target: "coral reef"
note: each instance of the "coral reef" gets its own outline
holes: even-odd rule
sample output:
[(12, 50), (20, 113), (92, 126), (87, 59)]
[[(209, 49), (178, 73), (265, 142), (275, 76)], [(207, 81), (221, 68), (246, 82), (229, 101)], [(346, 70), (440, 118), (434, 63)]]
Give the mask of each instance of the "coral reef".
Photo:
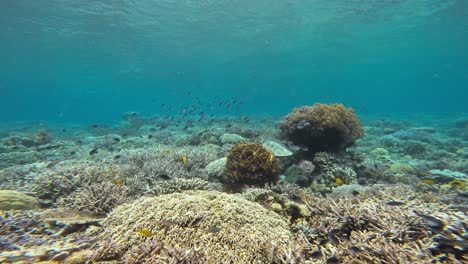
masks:
[[(72, 232), (71, 230), (80, 230), (75, 228), (69, 228), (75, 224), (69, 223), (54, 224), (49, 221), (44, 221), (39, 213), (31, 212), (26, 213), (10, 213), (0, 214), (0, 263), (37, 263), (41, 261), (52, 261), (64, 263), (73, 263), (68, 261), (74, 254), (90, 248), (96, 239), (87, 236), (80, 232)], [(64, 230), (70, 231), (65, 233)]]
[[(463, 258), (463, 249), (460, 245), (467, 242), (466, 237), (466, 225), (460, 224), (467, 221), (465, 214), (457, 214), (458, 225), (449, 227), (449, 224), (439, 224), (438, 215), (453, 214), (443, 203), (425, 202), (424, 196), (418, 195), (406, 185), (398, 185), (396, 186), (376, 186), (367, 188), (356, 195), (339, 195), (333, 198), (319, 198), (302, 192), (301, 197), (308, 206), (312, 214), (308, 222), (296, 226), (306, 237), (306, 244), (316, 248), (317, 253), (311, 258), (317, 260), (334, 258), (343, 263), (354, 261), (400, 263), (420, 261), (424, 255), (423, 261), (432, 261), (442, 256)], [(447, 233), (442, 232), (434, 237), (433, 228), (443, 228)], [(432, 227), (428, 226), (427, 219), (430, 219)], [(451, 223), (457, 222), (452, 219)]]
[[(263, 244), (273, 242), (279, 245), (286, 244), (292, 236), (290, 232), (286, 221), (276, 214), (267, 210), (258, 204), (248, 201), (238, 196), (212, 191), (189, 191), (155, 197), (143, 197), (130, 204), (125, 204), (116, 208), (103, 223), (104, 232), (101, 236), (101, 241), (111, 240), (117, 245), (117, 251), (126, 256), (133, 246), (144, 245), (155, 239), (165, 245), (173, 245), (180, 242), (190, 245), (199, 250), (210, 260), (208, 263), (246, 263), (265, 262), (267, 249), (262, 247)], [(144, 234), (138, 231), (145, 230)]]
[(124, 151), (120, 153), (118, 161), (125, 169), (126, 173), (135, 177), (140, 181), (144, 183), (152, 184), (156, 181), (177, 178), (206, 178), (204, 168), (211, 162), (217, 159), (219, 154), (216, 150), (208, 146), (198, 147), (186, 147), (176, 148), (168, 146), (156, 146), (142, 149), (134, 149), (130, 151)]
[(186, 179), (177, 178), (170, 180), (157, 182), (151, 189), (146, 192), (146, 193), (154, 195), (159, 195), (168, 194), (190, 190), (197, 190), (220, 191), (224, 190), (222, 184), (214, 182), (210, 182), (200, 178)]
[(324, 191), (330, 190), (338, 186), (355, 183), (357, 175), (352, 168), (344, 166), (337, 165), (335, 158), (331, 155), (325, 152), (317, 152), (313, 160), (314, 164), (319, 168), (320, 174), (314, 177), (312, 183), (314, 188), (318, 188)]
[(246, 185), (255, 185), (260, 186), (278, 181), (281, 168), (279, 161), (272, 152), (263, 147), (261, 144), (252, 142), (242, 142), (233, 146), (227, 157), (226, 166), (224, 172), (223, 182), (233, 186)]
[(295, 144), (307, 147), (308, 151), (315, 152), (324, 151), (335, 152), (343, 150), (353, 145), (356, 140), (363, 136), (364, 132), (357, 117), (352, 109), (347, 108), (340, 104), (320, 104), (318, 103), (312, 106), (304, 106), (293, 110), (280, 124), (281, 135), (284, 139), (289, 140)]
[(107, 182), (97, 182), (87, 183), (80, 187), (74, 192), (60, 200), (57, 204), (57, 206), (75, 210), (88, 212), (93, 214), (100, 215), (108, 213), (117, 206), (131, 200), (129, 188), (124, 185), (106, 181)]
[(285, 173), (286, 175), (286, 179), (289, 181), (297, 184), (304, 187), (308, 187), (312, 182), (313, 178), (313, 173), (315, 169), (315, 165), (311, 161), (305, 160), (301, 160), (298, 164), (294, 164), (287, 169)]
[(39, 204), (37, 200), (33, 197), (17, 191), (5, 190), (0, 190), (0, 210), (30, 210), (39, 208)]

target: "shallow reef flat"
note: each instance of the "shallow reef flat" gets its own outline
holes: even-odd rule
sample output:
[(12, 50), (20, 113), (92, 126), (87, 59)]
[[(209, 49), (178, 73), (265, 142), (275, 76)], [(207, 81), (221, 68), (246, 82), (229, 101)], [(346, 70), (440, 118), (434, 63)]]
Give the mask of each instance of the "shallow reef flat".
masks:
[(226, 116), (200, 122), (173, 119), (159, 116), (146, 117), (138, 113), (126, 113), (121, 122), (114, 124), (71, 125), (36, 123), (1, 124), (0, 136), (0, 263), (468, 263), (468, 116), (359, 116), (345, 106), (317, 104), (296, 109), (284, 118), (265, 116)]

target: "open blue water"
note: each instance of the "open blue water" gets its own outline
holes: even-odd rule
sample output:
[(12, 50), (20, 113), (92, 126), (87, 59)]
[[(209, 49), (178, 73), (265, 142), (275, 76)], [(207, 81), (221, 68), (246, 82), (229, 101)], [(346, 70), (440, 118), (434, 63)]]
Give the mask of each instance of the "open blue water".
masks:
[(204, 102), (210, 102), (217, 96), (224, 98), (240, 98), (243, 102), (242, 113), (282, 115), (294, 107), (315, 102), (341, 102), (364, 113), (455, 113), (468, 112), (468, 0), (276, 0), (98, 0), (94, 1), (72, 0), (1, 0), (0, 7), (0, 121), (39, 120), (53, 122), (92, 122), (118, 119), (123, 112), (131, 110), (149, 114), (158, 114), (162, 103), (177, 106), (184, 94), (190, 91)]

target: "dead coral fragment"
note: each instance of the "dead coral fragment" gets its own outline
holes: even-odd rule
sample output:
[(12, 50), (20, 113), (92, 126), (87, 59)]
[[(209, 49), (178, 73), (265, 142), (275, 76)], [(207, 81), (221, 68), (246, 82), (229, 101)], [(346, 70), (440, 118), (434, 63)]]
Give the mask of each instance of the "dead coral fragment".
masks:
[(225, 171), (224, 172), (224, 182), (231, 185), (250, 185), (263, 186), (267, 183), (273, 183), (278, 181), (281, 168), (279, 160), (275, 157), (273, 153), (258, 143), (250, 142), (242, 142), (235, 145), (228, 154)]
[(358, 119), (353, 110), (341, 104), (320, 104), (318, 103), (313, 106), (305, 106), (295, 109), (284, 119), (280, 125), (281, 134), (283, 138), (289, 140), (295, 144), (307, 147), (312, 152), (324, 151), (337, 152), (353, 145), (356, 140), (363, 136), (364, 132)]

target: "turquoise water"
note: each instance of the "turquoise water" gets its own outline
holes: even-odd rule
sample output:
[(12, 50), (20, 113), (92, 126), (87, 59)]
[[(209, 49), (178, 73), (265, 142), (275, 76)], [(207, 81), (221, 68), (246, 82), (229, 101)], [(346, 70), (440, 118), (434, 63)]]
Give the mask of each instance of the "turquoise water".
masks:
[(348, 0), (302, 0), (292, 1), (261, 0), (249, 1), (205, 0), (201, 1), (151, 0), (132, 1), (20, 0), (3, 0), (0, 4), (0, 121), (37, 120), (56, 122), (91, 122), (117, 120), (125, 111), (138, 111), (148, 115), (162, 113), (161, 103), (177, 107), (189, 91), (207, 104), (217, 96), (225, 99), (240, 98), (243, 102), (240, 113), (284, 115), (293, 107), (316, 102), (339, 102), (355, 108), (360, 113), (450, 113), (467, 112), (468, 78), (468, 0)]

